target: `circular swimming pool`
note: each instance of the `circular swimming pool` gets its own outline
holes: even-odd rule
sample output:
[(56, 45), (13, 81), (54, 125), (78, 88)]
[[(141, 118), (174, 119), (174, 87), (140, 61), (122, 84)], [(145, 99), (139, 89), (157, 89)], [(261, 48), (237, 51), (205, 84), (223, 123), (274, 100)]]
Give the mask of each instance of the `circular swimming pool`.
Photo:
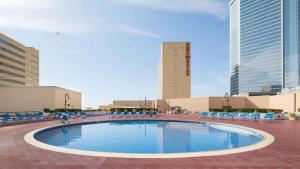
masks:
[[(50, 150), (74, 154), (107, 156), (112, 157), (151, 157), (183, 157), (226, 154), (248, 151), (266, 146), (274, 141), (273, 137), (267, 133), (261, 131), (238, 126), (217, 123), (197, 122), (170, 121), (152, 120), (127, 120), (125, 121), (111, 121), (84, 123), (75, 124), (64, 126), (56, 126), (31, 132), (24, 137), (27, 142), (36, 146)], [(264, 142), (268, 139), (268, 143)]]

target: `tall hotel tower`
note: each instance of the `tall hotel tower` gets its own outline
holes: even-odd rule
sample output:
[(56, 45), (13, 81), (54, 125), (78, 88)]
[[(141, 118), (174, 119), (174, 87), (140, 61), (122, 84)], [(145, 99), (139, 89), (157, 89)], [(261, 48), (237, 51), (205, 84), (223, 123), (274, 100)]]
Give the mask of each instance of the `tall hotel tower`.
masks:
[(230, 3), (230, 85), (231, 95), (247, 94), (248, 95), (271, 95), (275, 94), (283, 89), (296, 88), (300, 85), (300, 65), (299, 20), (299, 0), (231, 0)]
[(158, 99), (164, 99), (187, 98), (191, 98), (191, 42), (163, 42), (161, 46), (161, 56), (159, 65), (158, 78), (159, 76), (158, 83), (159, 81), (158, 88)]
[(0, 87), (9, 86), (39, 86), (39, 51), (36, 49), (31, 47), (27, 47), (16, 41), (0, 33)]

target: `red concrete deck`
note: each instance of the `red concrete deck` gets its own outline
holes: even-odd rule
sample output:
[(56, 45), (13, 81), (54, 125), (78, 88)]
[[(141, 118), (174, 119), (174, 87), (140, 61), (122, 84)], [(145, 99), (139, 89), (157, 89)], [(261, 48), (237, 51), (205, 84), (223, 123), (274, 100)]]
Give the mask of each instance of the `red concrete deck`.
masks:
[[(114, 158), (91, 157), (85, 156), (67, 154), (49, 151), (37, 148), (26, 143), (23, 138), (26, 133), (32, 130), (52, 125), (59, 124), (59, 121), (48, 121), (44, 122), (11, 126), (0, 128), (0, 169), (99, 169), (103, 168), (120, 169), (178, 169), (198, 169), (202, 168), (209, 169), (239, 169), (243, 168), (252, 169), (256, 168), (263, 169), (269, 169), (273, 168), (284, 169), (300, 169), (300, 121), (276, 121), (272, 123), (244, 121), (232, 120), (213, 120), (219, 122), (234, 124), (260, 129), (270, 133), (275, 137), (275, 142), (267, 147), (262, 149), (236, 154), (219, 156), (171, 159), (136, 159)], [(199, 121), (206, 121), (195, 115), (164, 115), (159, 119), (177, 119)], [(97, 117), (91, 117), (84, 119), (73, 119), (72, 122), (103, 120), (108, 119), (104, 115)]]

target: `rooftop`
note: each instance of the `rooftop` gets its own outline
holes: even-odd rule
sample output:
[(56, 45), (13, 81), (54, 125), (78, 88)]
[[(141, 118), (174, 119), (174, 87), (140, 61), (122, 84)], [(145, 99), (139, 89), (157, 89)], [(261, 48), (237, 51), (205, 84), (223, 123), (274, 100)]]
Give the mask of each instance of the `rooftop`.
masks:
[[(123, 168), (121, 169), (154, 168), (189, 169), (202, 167), (211, 168), (292, 168), (300, 168), (299, 158), (300, 160), (300, 132), (296, 129), (300, 128), (300, 121), (277, 120), (271, 123), (234, 120), (213, 120), (218, 122), (235, 124), (262, 130), (272, 134), (275, 138), (275, 142), (267, 147), (253, 151), (236, 154), (217, 156), (173, 159), (138, 159), (116, 158), (112, 158), (92, 157), (66, 154), (44, 150), (34, 147), (26, 143), (23, 138), (25, 134), (32, 130), (48, 126), (54, 125), (59, 123), (59, 121), (51, 121), (4, 127), (0, 129), (0, 139), (1, 143), (0, 154), (0, 162), (2, 169), (23, 168), (58, 168), (62, 169), (100, 168)], [(188, 120), (195, 121), (204, 121), (198, 115), (162, 115), (160, 119)], [(83, 119), (73, 119), (72, 122), (76, 122), (102, 120), (106, 120), (107, 116), (99, 116), (97, 117), (91, 117)]]

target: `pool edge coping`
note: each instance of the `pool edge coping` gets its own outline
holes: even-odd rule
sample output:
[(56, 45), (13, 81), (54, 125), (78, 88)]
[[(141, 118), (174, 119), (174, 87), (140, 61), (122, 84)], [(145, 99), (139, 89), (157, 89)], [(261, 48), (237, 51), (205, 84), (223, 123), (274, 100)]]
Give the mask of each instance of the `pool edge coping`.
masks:
[[(264, 131), (252, 128), (239, 125), (230, 124), (226, 123), (201, 121), (178, 120), (174, 120), (170, 119), (171, 120), (163, 119), (165, 120), (157, 119), (152, 119), (152, 121), (168, 121), (189, 122), (200, 123), (219, 124), (248, 130), (257, 133), (255, 134), (263, 135), (264, 139), (254, 144), (238, 148), (234, 148), (225, 150), (217, 150), (202, 152), (173, 153), (153, 154), (124, 153), (105, 152), (101, 152), (82, 150), (59, 147), (47, 144), (39, 141), (34, 138), (34, 135), (39, 132), (48, 129), (59, 127), (64, 125), (55, 125), (37, 129), (29, 132), (25, 134), (24, 138), (25, 142), (35, 147), (51, 151), (68, 154), (77, 155), (96, 157), (124, 158), (128, 158), (143, 159), (147, 158), (151, 159), (164, 158), (183, 158), (202, 157), (215, 156), (235, 154), (245, 152), (256, 150), (266, 147), (274, 142), (275, 140), (274, 136)], [(69, 125), (76, 125), (94, 123), (114, 121), (123, 121), (121, 120), (102, 120), (100, 121), (94, 121), (74, 123)], [(122, 120), (124, 121), (145, 120), (149, 119), (131, 119), (129, 120)]]

